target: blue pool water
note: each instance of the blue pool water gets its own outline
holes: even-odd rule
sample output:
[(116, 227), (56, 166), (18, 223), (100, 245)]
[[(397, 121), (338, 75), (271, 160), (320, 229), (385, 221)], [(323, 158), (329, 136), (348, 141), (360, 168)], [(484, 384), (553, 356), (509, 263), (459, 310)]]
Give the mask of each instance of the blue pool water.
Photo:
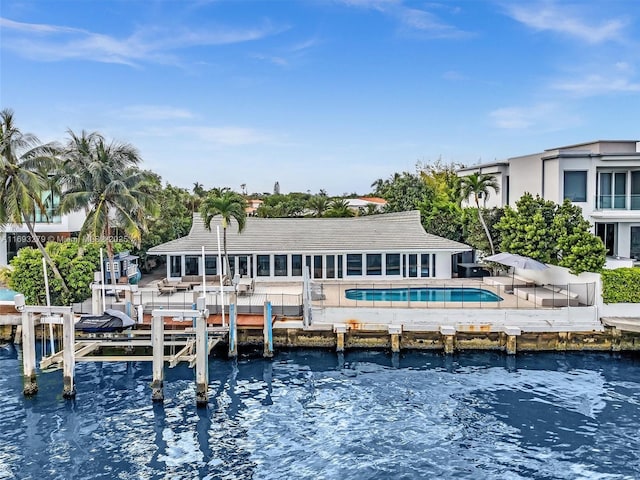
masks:
[(4, 288), (0, 288), (0, 301), (14, 301), (14, 296), (18, 293), (14, 291), (13, 290)]
[(363, 288), (349, 289), (344, 292), (347, 299), (373, 301), (413, 301), (426, 302), (430, 301), (439, 302), (496, 302), (504, 300), (501, 297), (490, 291), (478, 288), (444, 287), (428, 287), (424, 288)]
[(640, 356), (566, 353), (521, 354), (511, 357), (489, 352), (445, 356), (439, 353), (415, 352), (392, 355), (381, 352), (279, 351), (273, 360), (243, 357), (236, 360), (211, 359), (210, 365), (210, 400), (207, 409), (195, 408), (194, 372), (183, 365), (165, 371), (165, 404), (154, 406), (150, 400), (151, 367), (149, 363), (81, 363), (77, 365), (77, 398), (73, 402), (61, 399), (61, 371), (39, 375), (40, 392), (32, 399), (23, 399), (18, 352), (12, 346), (0, 350), (0, 479), (345, 479), (580, 479), (640, 479)]

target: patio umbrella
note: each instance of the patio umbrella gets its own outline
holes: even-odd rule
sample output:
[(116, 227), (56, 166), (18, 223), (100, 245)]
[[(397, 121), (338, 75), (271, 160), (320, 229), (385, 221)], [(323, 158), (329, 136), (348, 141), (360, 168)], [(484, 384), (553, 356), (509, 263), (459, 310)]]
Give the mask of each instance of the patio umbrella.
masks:
[(550, 268), (545, 264), (529, 257), (519, 255), (506, 252), (502, 252), (488, 257), (485, 257), (484, 260), (498, 263), (508, 266), (513, 267), (512, 274), (512, 287), (513, 289), (514, 282), (515, 268), (519, 268), (527, 270), (533, 270), (538, 271)]

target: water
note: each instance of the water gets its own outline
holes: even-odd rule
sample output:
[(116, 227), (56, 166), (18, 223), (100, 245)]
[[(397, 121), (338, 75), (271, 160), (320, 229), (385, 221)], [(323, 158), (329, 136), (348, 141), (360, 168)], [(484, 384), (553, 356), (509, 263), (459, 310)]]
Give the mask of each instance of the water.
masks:
[(441, 302), (496, 302), (504, 300), (501, 297), (490, 291), (478, 288), (446, 287), (424, 287), (420, 288), (365, 288), (349, 289), (344, 292), (347, 299), (373, 301), (420, 301), (424, 302), (428, 301)]
[(18, 293), (14, 291), (13, 290), (4, 288), (0, 288), (0, 301), (14, 301), (14, 296)]
[(151, 365), (139, 363), (78, 364), (77, 371), (78, 396), (74, 402), (61, 399), (62, 381), (60, 371), (39, 376), (40, 393), (33, 399), (23, 399), (17, 352), (11, 347), (0, 348), (0, 479), (425, 479), (640, 479), (640, 357), (599, 354), (529, 354), (507, 357), (497, 353), (467, 353), (450, 357), (437, 353), (406, 353), (392, 356), (383, 352), (348, 353), (342, 356), (328, 351), (279, 352), (272, 361), (242, 357), (236, 361), (213, 359), (210, 364), (210, 402), (208, 408), (196, 409), (192, 371), (185, 367), (166, 369), (165, 405), (155, 407), (150, 400)]

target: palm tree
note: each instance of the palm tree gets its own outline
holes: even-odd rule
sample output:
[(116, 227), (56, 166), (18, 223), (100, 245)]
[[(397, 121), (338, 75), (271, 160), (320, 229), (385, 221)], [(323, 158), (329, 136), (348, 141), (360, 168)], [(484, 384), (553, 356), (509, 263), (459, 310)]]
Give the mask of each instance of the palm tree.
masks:
[(461, 198), (466, 199), (473, 195), (478, 213), (479, 219), (487, 237), (491, 250), (491, 255), (495, 254), (494, 245), (489, 231), (482, 214), (482, 209), (480, 208), (479, 199), (482, 194), (486, 203), (490, 190), (494, 190), (495, 194), (499, 192), (499, 185), (495, 177), (490, 174), (475, 173), (461, 178), (460, 184)]
[[(79, 234), (81, 241), (88, 239), (95, 241), (101, 239), (105, 241), (111, 272), (114, 272), (114, 258), (112, 228), (121, 228), (136, 246), (140, 245), (142, 232), (146, 227), (147, 216), (155, 214), (157, 207), (152, 191), (153, 175), (149, 172), (140, 170), (137, 166), (140, 162), (140, 156), (134, 147), (126, 143), (106, 143), (104, 138), (96, 132), (87, 134), (84, 130), (79, 137), (69, 130), (70, 139), (64, 150), (64, 158), (59, 181), (64, 187), (60, 208), (63, 213), (82, 210), (87, 213)], [(111, 274), (111, 281), (115, 284), (115, 275)]]
[(326, 217), (351, 217), (355, 216), (355, 212), (350, 208), (347, 200), (342, 198), (336, 198), (332, 200), (326, 213)]
[(68, 293), (68, 288), (57, 267), (50, 257), (35, 231), (34, 226), (36, 208), (46, 214), (47, 208), (41, 197), (49, 182), (48, 175), (55, 168), (56, 162), (56, 149), (52, 144), (41, 145), (36, 135), (21, 132), (15, 125), (12, 110), (5, 109), (0, 112), (0, 199), (0, 225), (4, 225), (9, 223), (17, 225), (25, 224), (32, 239), (59, 281), (64, 291)]
[(231, 272), (229, 259), (227, 251), (227, 237), (226, 235), (227, 229), (232, 220), (236, 221), (238, 225), (238, 233), (243, 232), (246, 222), (246, 203), (243, 197), (232, 191), (226, 190), (219, 195), (209, 195), (203, 202), (200, 209), (200, 213), (207, 229), (211, 231), (211, 223), (214, 217), (218, 215), (222, 216), (223, 238), (223, 248), (225, 256), (227, 275)]
[(309, 199), (307, 206), (312, 210), (313, 214), (312, 216), (317, 217), (322, 217), (325, 213), (329, 206), (329, 201), (327, 197), (322, 195), (318, 195)]

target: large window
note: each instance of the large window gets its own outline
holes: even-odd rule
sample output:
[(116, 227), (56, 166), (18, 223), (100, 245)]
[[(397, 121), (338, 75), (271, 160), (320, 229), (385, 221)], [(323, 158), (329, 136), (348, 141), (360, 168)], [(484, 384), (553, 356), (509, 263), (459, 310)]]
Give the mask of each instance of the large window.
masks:
[(199, 256), (187, 255), (185, 258), (185, 275), (196, 275), (200, 274), (198, 265), (199, 263)]
[(640, 226), (632, 226), (630, 230), (631, 230), (630, 246), (630, 257), (640, 261)]
[(287, 276), (287, 255), (274, 255), (274, 276)]
[(640, 171), (631, 171), (631, 210), (640, 210)]
[(616, 255), (616, 223), (595, 223), (596, 231), (596, 236), (601, 238), (607, 250), (607, 255)]
[(212, 255), (205, 255), (205, 274), (208, 275), (217, 275), (217, 257)]
[(270, 255), (257, 255), (257, 276), (270, 276)]
[(327, 255), (326, 258), (326, 278), (335, 278), (335, 256), (333, 255)]
[(291, 256), (292, 272), (292, 276), (302, 276), (302, 255), (296, 254), (295, 254)]
[(564, 171), (564, 198), (574, 202), (587, 202), (587, 171)]
[(421, 277), (429, 277), (430, 271), (430, 259), (431, 255), (429, 254), (421, 254)]
[(323, 271), (323, 261), (322, 263), (323, 257), (320, 255), (315, 255), (313, 261), (313, 278), (322, 278), (323, 274), (322, 269)]
[(382, 254), (366, 254), (367, 272), (367, 276), (377, 276), (382, 275)]
[(171, 256), (170, 259), (170, 276), (173, 277), (181, 277), (182, 275), (182, 257), (180, 256)]
[(401, 275), (401, 254), (386, 254), (386, 275)]
[(410, 254), (408, 255), (409, 265), (409, 277), (417, 277), (417, 254)]
[(362, 276), (362, 254), (347, 254), (347, 276)]
[(338, 269), (337, 273), (338, 278), (343, 278), (343, 255), (338, 255)]
[(45, 209), (43, 212), (37, 205), (35, 208), (35, 215), (34, 219), (35, 223), (61, 223), (61, 218), (58, 212), (59, 212), (60, 197), (51, 190), (48, 190), (41, 193), (41, 200)]

